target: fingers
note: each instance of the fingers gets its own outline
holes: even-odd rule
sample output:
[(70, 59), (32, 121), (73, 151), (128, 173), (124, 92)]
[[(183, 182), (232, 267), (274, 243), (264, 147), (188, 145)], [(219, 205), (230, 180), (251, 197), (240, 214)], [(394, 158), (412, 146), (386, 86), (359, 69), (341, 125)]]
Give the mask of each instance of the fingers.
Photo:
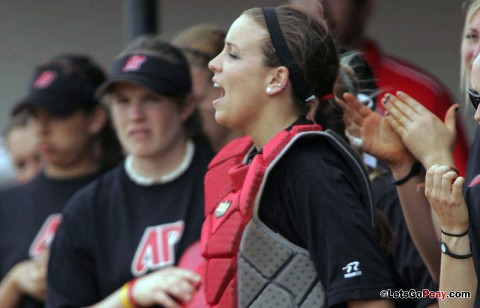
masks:
[[(409, 105), (409, 101), (413, 103), (419, 103), (409, 97), (403, 97), (400, 99), (392, 94), (387, 93), (383, 99), (383, 103), (387, 111), (387, 119), (395, 132), (402, 136), (406, 135), (409, 127), (418, 115), (417, 111)], [(406, 100), (401, 100), (404, 98)], [(402, 92), (398, 92), (399, 94)]]
[(184, 281), (177, 281), (177, 282), (166, 287), (163, 291), (167, 293), (170, 296), (183, 302), (187, 302), (191, 300), (193, 295), (197, 288), (196, 289), (196, 284), (194, 284), (187, 280), (182, 280)]
[(425, 112), (429, 112), (427, 108), (416, 100), (414, 99), (406, 93), (401, 91), (397, 91), (397, 97), (407, 106), (415, 113), (421, 114)]
[(447, 193), (451, 194), (452, 190), (452, 185), (454, 181), (458, 176), (458, 174), (454, 171), (449, 170), (451, 169), (447, 169), (447, 171), (441, 175), (441, 187), (442, 191)]
[(433, 181), (433, 189), (437, 191), (438, 193), (437, 195), (441, 193), (442, 191), (442, 180), (443, 173), (445, 173), (448, 169), (448, 167), (444, 166), (439, 166), (435, 171)]
[(426, 196), (429, 200), (438, 201), (442, 201), (441, 198), (445, 199), (444, 201), (448, 201), (447, 199), (453, 200), (457, 200), (458, 196), (462, 197), (462, 187), (464, 182), (464, 178), (459, 177), (457, 168), (446, 166), (434, 165), (428, 169), (425, 179), (425, 192)]
[(407, 129), (406, 129), (414, 116), (413, 110), (401, 101), (394, 96), (390, 94), (386, 94), (382, 101), (387, 111), (386, 118), (389, 123), (393, 129), (396, 133), (403, 137), (407, 133)]
[(171, 268), (174, 269), (177, 275), (186, 279), (193, 283), (199, 283), (201, 279), (200, 275), (199, 275), (194, 272), (190, 270), (179, 268)]
[(345, 102), (340, 103), (340, 105), (344, 110), (345, 115), (355, 124), (359, 126), (363, 125), (363, 120), (373, 112), (368, 108), (359, 102), (356, 97), (349, 93), (346, 93), (343, 95)]
[(404, 125), (399, 121), (398, 116), (391, 115), (397, 112), (396, 111), (392, 111), (392, 112), (389, 111), (387, 115), (386, 113), (386, 119), (392, 128), (398, 135), (402, 136), (407, 133), (406, 132)]
[(178, 307), (179, 303), (184, 301), (186, 302), (191, 300), (200, 282), (200, 276), (194, 272), (189, 270), (176, 267), (170, 267), (149, 274), (139, 279), (132, 290), (133, 295), (137, 303), (144, 306), (149, 306), (153, 304), (161, 304), (166, 307)]
[(336, 98), (336, 101), (338, 105), (342, 108), (343, 112), (343, 120), (346, 126), (346, 131), (352, 135), (355, 136), (359, 136), (360, 134), (360, 130), (359, 126), (355, 124), (352, 118), (353, 113), (351, 109), (348, 104), (345, 103), (342, 99)]
[(157, 290), (153, 295), (153, 299), (155, 303), (160, 304), (164, 307), (167, 308), (181, 308), (181, 305), (168, 295), (165, 291), (161, 290)]
[(46, 278), (43, 272), (38, 269), (36, 265), (34, 260), (24, 261), (18, 265), (19, 272), (16, 275), (16, 283), (21, 292), (29, 295), (37, 299), (44, 301), (46, 297), (47, 286), (46, 282)]
[(400, 99), (394, 95), (387, 93), (384, 97), (382, 101), (386, 109), (390, 114), (395, 116), (398, 120), (403, 122), (406, 121), (411, 121), (415, 114), (415, 110), (410, 107), (406, 102)]
[(446, 113), (445, 117), (444, 122), (446, 126), (449, 130), (451, 132), (455, 135), (456, 135), (456, 111), (458, 110), (459, 106), (458, 104), (453, 104), (455, 105), (450, 106)]
[(384, 97), (382, 102), (391, 117), (396, 121), (390, 124), (395, 124), (394, 128), (395, 128), (397, 133), (405, 133), (405, 129), (414, 122), (416, 122), (419, 117), (424, 116), (430, 115), (431, 112), (422, 105), (417, 101), (405, 93), (397, 90), (397, 96), (387, 93)]
[(368, 116), (368, 115), (373, 112), (367, 107), (360, 103), (356, 96), (353, 95), (349, 93), (344, 93), (343, 97), (348, 106), (357, 113), (361, 116), (364, 117)]
[(454, 182), (452, 186), (452, 197), (456, 199), (457, 200), (461, 200), (462, 197), (463, 199), (463, 192), (462, 190), (464, 185), (465, 179), (462, 177), (457, 177)]
[(441, 228), (449, 233), (458, 234), (463, 233), (468, 226), (468, 210), (463, 197), (462, 187), (465, 181), (463, 177), (458, 176), (458, 171), (454, 167), (434, 165), (427, 171), (426, 184), (429, 189), (425, 194), (438, 218)]
[(427, 170), (425, 180), (425, 194), (428, 199), (432, 202), (437, 196), (438, 194), (441, 190), (441, 175), (442, 175), (444, 171), (448, 170), (448, 167), (444, 166), (443, 167), (439, 165), (433, 165)]

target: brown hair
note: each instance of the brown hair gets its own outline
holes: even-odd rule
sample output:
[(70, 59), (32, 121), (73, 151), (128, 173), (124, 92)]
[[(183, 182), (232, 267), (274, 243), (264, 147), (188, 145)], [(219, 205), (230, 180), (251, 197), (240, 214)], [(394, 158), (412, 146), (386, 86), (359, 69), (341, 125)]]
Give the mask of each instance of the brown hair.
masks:
[[(301, 10), (292, 6), (281, 6), (276, 8), (276, 12), (282, 33), (293, 60), (298, 69), (300, 79), (311, 93), (317, 97), (322, 97), (333, 92), (333, 89), (338, 72), (339, 64), (337, 51), (333, 41), (328, 34), (326, 24), (323, 19), (313, 17)], [(275, 49), (269, 36), (266, 36), (263, 45), (264, 62), (267, 67), (276, 67), (282, 65), (278, 57)], [(253, 8), (242, 13), (251, 18), (258, 24), (265, 29), (267, 28), (263, 12), (261, 8)], [(306, 114), (309, 106), (305, 103), (304, 98), (298, 97), (293, 93), (296, 108), (302, 114)]]
[(176, 35), (171, 42), (178, 47), (184, 52), (187, 59), (191, 65), (208, 68), (209, 61), (211, 60), (222, 51), (226, 35), (226, 31), (213, 24), (204, 23), (198, 24), (184, 30)]
[[(339, 60), (337, 50), (333, 41), (329, 35), (325, 21), (318, 16), (314, 17), (300, 9), (293, 6), (280, 6), (275, 9), (283, 36), (297, 69), (301, 81), (310, 92), (318, 98), (332, 94), (339, 70)], [(343, 111), (333, 98), (331, 99), (322, 99), (319, 103), (314, 116), (316, 123), (322, 125), (324, 129), (332, 129), (346, 140), (345, 127), (343, 120)], [(266, 37), (263, 43), (264, 63), (270, 67), (282, 66), (270, 37)], [(254, 8), (247, 11), (243, 14), (250, 17), (261, 26), (266, 29), (267, 27), (262, 9)], [(293, 92), (292, 96), (295, 103), (295, 107), (301, 115), (305, 115), (310, 107), (303, 97), (297, 97), (298, 93)]]

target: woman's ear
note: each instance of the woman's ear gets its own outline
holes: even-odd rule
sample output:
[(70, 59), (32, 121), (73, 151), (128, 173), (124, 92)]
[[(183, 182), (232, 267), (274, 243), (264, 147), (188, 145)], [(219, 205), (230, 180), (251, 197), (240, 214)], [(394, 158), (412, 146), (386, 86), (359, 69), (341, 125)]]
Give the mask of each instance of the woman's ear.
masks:
[(183, 123), (184, 122), (192, 115), (192, 114), (197, 107), (197, 103), (195, 99), (194, 98), (193, 94), (190, 94), (186, 97), (185, 102), (181, 107), (180, 110), (180, 117)]
[(103, 128), (107, 120), (107, 111), (105, 107), (103, 106), (97, 106), (90, 114), (90, 116), (88, 128), (88, 132), (94, 135), (98, 134)]
[(287, 88), (289, 79), (289, 73), (288, 69), (284, 66), (280, 66), (273, 69), (272, 68), (271, 74), (268, 75), (266, 85), (265, 91), (267, 95), (275, 95), (282, 92)]

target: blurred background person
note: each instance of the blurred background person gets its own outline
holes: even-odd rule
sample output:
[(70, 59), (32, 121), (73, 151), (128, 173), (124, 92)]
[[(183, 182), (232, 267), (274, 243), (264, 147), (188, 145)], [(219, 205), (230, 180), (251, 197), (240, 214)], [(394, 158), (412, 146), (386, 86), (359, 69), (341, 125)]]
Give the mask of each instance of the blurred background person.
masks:
[(0, 302), (3, 307), (44, 307), (46, 296), (46, 272), (49, 255), (49, 246), (62, 219), (60, 212), (73, 194), (89, 183), (115, 163), (111, 158), (121, 156), (119, 145), (103, 148), (103, 140), (108, 140), (108, 144), (114, 145), (116, 140), (115, 135), (109, 135), (109, 123), (106, 110), (95, 98), (96, 88), (105, 80), (105, 74), (95, 61), (86, 55), (67, 54), (57, 56), (41, 65), (35, 70), (28, 93), (15, 108), (13, 114), (30, 111), (35, 121), (35, 135), (38, 141), (38, 149), (44, 166), (41, 172), (27, 183), (0, 191)]
[[(465, 103), (468, 107), (471, 105), (466, 90), (471, 87), (471, 77), (472, 65), (475, 59), (478, 55), (480, 51), (480, 0), (476, 0), (474, 1), (467, 1), (465, 21), (464, 27), (462, 35), (460, 59), (461, 72), (460, 79), (460, 89), (465, 98)], [(480, 173), (480, 127), (477, 128), (471, 148), (465, 178), (466, 186)]]
[(82, 307), (95, 304), (96, 307), (149, 306), (159, 304), (170, 307), (190, 299), (199, 281), (199, 276), (191, 271), (176, 267), (186, 248), (200, 239), (200, 230), (203, 222), (204, 196), (203, 179), (213, 152), (198, 142), (204, 140), (201, 128), (192, 126), (191, 122), (196, 123), (196, 106), (191, 97), (191, 76), (188, 63), (181, 51), (158, 36), (145, 35), (130, 43), (114, 60), (107, 80), (98, 90), (97, 95), (108, 107), (120, 142), (128, 154), (123, 162), (74, 196), (62, 212), (63, 220), (52, 244), (48, 275), (48, 307)]
[(220, 94), (220, 89), (214, 87), (212, 81), (213, 74), (208, 68), (208, 64), (214, 57), (220, 53), (223, 48), (226, 31), (217, 26), (212, 24), (202, 23), (193, 26), (184, 30), (173, 37), (172, 43), (182, 49), (186, 56), (190, 66), (192, 76), (193, 96), (200, 112), (202, 125), (203, 130), (207, 136), (214, 151), (217, 152), (233, 139), (243, 135), (241, 132), (231, 129), (220, 124), (216, 121), (214, 115), (215, 111), (212, 103)]
[(38, 151), (38, 144), (35, 132), (35, 122), (31, 114), (27, 111), (23, 110), (10, 118), (4, 130), (3, 134), (6, 147), (15, 170), (15, 175), (17, 183), (25, 183), (34, 177), (41, 170), (42, 166), (40, 155)]

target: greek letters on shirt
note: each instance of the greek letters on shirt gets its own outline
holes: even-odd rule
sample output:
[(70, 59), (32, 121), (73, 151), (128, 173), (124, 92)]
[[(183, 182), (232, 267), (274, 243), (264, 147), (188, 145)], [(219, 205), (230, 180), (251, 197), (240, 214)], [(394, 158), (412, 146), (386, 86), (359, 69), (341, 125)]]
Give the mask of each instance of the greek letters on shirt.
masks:
[(175, 263), (175, 257), (174, 248), (176, 243), (181, 239), (184, 228), (184, 221), (178, 221), (173, 223), (159, 225), (146, 228), (139, 245), (134, 256), (131, 268), (133, 275), (138, 277), (152, 270), (156, 270), (163, 267), (171, 265)]
[(56, 231), (61, 222), (62, 218), (61, 214), (52, 214), (47, 217), (40, 230), (35, 237), (31, 245), (29, 250), (29, 254), (30, 258), (34, 258), (40, 255), (46, 247), (49, 247), (54, 237)]

